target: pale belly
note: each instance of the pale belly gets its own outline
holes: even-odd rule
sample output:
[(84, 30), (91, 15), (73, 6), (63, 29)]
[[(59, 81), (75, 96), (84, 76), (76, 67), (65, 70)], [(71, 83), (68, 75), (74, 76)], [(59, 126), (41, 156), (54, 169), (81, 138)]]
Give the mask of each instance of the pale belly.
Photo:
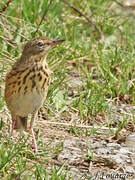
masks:
[(35, 88), (34, 90), (33, 88), (33, 91), (28, 92), (24, 95), (19, 95), (19, 96), (16, 94), (13, 95), (10, 100), (10, 106), (8, 106), (11, 112), (17, 115), (24, 117), (37, 111), (38, 111), (38, 109), (42, 106), (47, 94), (47, 92), (42, 93), (38, 93)]

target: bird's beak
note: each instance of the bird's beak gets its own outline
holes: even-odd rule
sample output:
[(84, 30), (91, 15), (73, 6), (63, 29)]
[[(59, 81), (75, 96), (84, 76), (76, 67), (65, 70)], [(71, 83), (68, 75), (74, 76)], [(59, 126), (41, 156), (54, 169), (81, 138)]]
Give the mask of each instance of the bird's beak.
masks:
[(53, 40), (51, 44), (53, 46), (54, 46), (61, 43), (65, 41), (66, 40)]

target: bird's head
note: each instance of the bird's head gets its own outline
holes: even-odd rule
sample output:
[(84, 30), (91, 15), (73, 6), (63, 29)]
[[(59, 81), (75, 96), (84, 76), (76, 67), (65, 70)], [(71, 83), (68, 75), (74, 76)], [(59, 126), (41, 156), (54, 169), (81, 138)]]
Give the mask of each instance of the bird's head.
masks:
[(45, 56), (48, 52), (50, 50), (55, 46), (58, 44), (62, 43), (65, 40), (53, 40), (49, 38), (44, 36), (45, 37), (38, 37), (31, 40), (26, 44), (23, 50), (23, 51), (22, 55), (29, 56), (34, 55), (32, 56), (37, 55), (41, 55)]

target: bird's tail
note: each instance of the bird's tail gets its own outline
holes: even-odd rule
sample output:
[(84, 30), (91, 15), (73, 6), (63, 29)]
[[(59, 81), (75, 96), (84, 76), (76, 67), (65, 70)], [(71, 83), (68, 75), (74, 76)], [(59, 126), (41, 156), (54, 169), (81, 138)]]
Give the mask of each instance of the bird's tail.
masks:
[(15, 115), (17, 116), (12, 116), (12, 121), (14, 121), (14, 129), (18, 129), (22, 128), (27, 129), (27, 121), (28, 117), (23, 117), (19, 116)]

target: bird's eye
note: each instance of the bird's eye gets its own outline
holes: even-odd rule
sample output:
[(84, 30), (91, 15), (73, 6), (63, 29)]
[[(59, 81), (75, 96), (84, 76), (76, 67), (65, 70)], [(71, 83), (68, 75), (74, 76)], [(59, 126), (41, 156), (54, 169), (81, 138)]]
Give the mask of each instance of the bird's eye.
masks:
[(44, 45), (43, 42), (39, 42), (38, 41), (37, 46), (42, 47)]

